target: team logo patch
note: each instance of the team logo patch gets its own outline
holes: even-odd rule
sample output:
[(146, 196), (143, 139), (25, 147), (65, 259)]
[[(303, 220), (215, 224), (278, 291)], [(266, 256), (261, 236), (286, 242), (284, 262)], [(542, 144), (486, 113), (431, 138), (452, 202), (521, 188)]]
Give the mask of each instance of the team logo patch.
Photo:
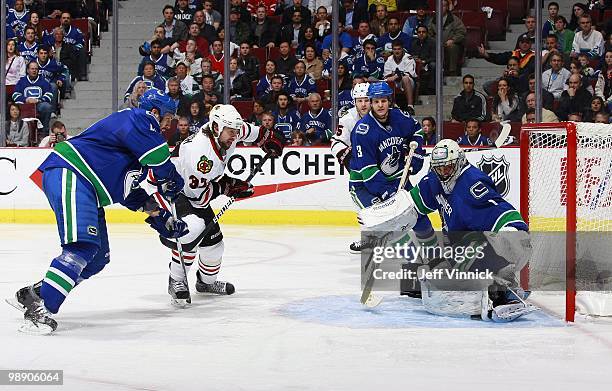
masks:
[(203, 155), (197, 165), (197, 170), (202, 173), (205, 174), (209, 173), (212, 169), (213, 165), (213, 161), (204, 156)]
[(489, 191), (487, 187), (480, 181), (479, 181), (470, 187), (470, 193), (472, 194), (474, 198), (479, 199), (486, 195)]
[(96, 236), (98, 235), (98, 232), (96, 227), (90, 225), (90, 226), (87, 227), (87, 231), (89, 235)]
[(497, 191), (500, 195), (505, 196), (509, 193), (510, 188), (509, 171), (509, 163), (506, 161), (505, 156), (482, 156), (481, 160), (477, 163), (477, 167), (488, 175), (492, 179)]
[(399, 163), (401, 154), (397, 146), (392, 146), (390, 153), (388, 153), (386, 158), (382, 162), (380, 165), (381, 170), (385, 175), (390, 176), (396, 173), (399, 169)]
[(364, 123), (359, 123), (355, 129), (355, 132), (358, 134), (364, 135), (368, 133), (369, 127), (369, 125)]

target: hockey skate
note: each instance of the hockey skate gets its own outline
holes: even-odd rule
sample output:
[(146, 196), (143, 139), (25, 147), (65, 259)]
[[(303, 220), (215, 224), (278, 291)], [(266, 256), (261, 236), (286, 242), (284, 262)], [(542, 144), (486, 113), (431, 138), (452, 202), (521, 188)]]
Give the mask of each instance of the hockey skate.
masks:
[(40, 281), (33, 285), (22, 288), (16, 292), (15, 299), (7, 302), (24, 313), (24, 323), (19, 327), (19, 331), (27, 334), (40, 335), (45, 335), (49, 334), (57, 329), (57, 322), (51, 316), (39, 295), (42, 282)]
[(358, 254), (365, 249), (372, 247), (369, 243), (361, 240), (357, 240), (357, 241), (352, 242), (349, 247), (351, 253), (356, 254)]
[(228, 282), (222, 281), (216, 281), (211, 284), (207, 284), (201, 281), (199, 270), (196, 274), (197, 275), (196, 284), (196, 291), (200, 293), (208, 293), (220, 295), (230, 295), (234, 293), (235, 289), (234, 285)]
[(190, 295), (189, 291), (184, 281), (185, 280), (175, 280), (169, 275), (169, 279), (168, 292), (171, 297), (171, 304), (178, 307), (183, 308), (187, 306)]

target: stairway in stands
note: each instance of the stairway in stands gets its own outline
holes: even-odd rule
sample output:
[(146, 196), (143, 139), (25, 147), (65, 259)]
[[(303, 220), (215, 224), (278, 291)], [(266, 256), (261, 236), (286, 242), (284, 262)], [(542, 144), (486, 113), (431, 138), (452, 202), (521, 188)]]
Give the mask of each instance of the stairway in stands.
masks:
[[(99, 119), (111, 113), (112, 103), (111, 61), (112, 49), (112, 29), (115, 27), (109, 24), (109, 32), (101, 33), (101, 47), (94, 47), (92, 59), (89, 68), (89, 81), (78, 82), (75, 87), (76, 99), (65, 100), (60, 120), (65, 123), (71, 135), (77, 134)], [(161, 22), (163, 5), (167, 2), (159, 0), (130, 0), (119, 2), (119, 94), (120, 106), (123, 100), (123, 94), (129, 83), (136, 75), (137, 69), (141, 59), (138, 48), (144, 41), (151, 38), (155, 25)]]

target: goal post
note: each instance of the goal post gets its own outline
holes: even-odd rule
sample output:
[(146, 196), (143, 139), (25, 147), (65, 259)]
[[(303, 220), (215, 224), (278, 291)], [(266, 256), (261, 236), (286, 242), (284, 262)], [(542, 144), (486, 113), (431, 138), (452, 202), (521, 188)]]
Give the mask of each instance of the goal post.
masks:
[[(529, 264), (521, 273), (521, 282), (524, 288), (547, 290), (560, 290), (565, 292), (565, 320), (574, 321), (578, 300), (580, 312), (596, 316), (612, 315), (612, 295), (605, 292), (609, 287), (609, 273), (612, 255), (612, 125), (602, 124), (563, 122), (565, 123), (529, 124), (522, 126), (520, 139), (521, 145), (521, 213), (529, 227), (532, 239), (533, 253)], [(579, 285), (579, 297), (577, 301), (577, 281)], [(580, 275), (577, 280), (577, 267), (579, 265)]]

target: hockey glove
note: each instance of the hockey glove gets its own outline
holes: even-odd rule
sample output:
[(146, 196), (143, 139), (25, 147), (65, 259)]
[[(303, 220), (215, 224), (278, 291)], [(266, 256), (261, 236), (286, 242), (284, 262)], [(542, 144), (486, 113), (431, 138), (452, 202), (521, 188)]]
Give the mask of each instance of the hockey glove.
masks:
[(183, 188), (184, 186), (184, 180), (177, 174), (165, 179), (157, 179), (156, 183), (158, 191), (162, 196), (170, 202), (174, 202)]
[(249, 197), (253, 195), (254, 191), (252, 184), (248, 182), (242, 181), (242, 180), (224, 175), (218, 182), (220, 186), (221, 193), (229, 197), (233, 197), (237, 199), (245, 198)]
[(175, 219), (170, 212), (164, 209), (159, 209), (159, 215), (148, 217), (145, 221), (163, 237), (166, 238), (178, 238), (186, 235), (189, 231), (185, 222), (179, 219)]
[(351, 153), (351, 147), (347, 147), (338, 152), (336, 156), (338, 161), (342, 166), (343, 164), (348, 171), (350, 163), (350, 162), (352, 154)]
[(272, 157), (276, 157), (281, 156), (284, 146), (283, 136), (278, 134), (274, 129), (262, 129), (263, 133), (264, 132), (257, 144), (264, 152)]

